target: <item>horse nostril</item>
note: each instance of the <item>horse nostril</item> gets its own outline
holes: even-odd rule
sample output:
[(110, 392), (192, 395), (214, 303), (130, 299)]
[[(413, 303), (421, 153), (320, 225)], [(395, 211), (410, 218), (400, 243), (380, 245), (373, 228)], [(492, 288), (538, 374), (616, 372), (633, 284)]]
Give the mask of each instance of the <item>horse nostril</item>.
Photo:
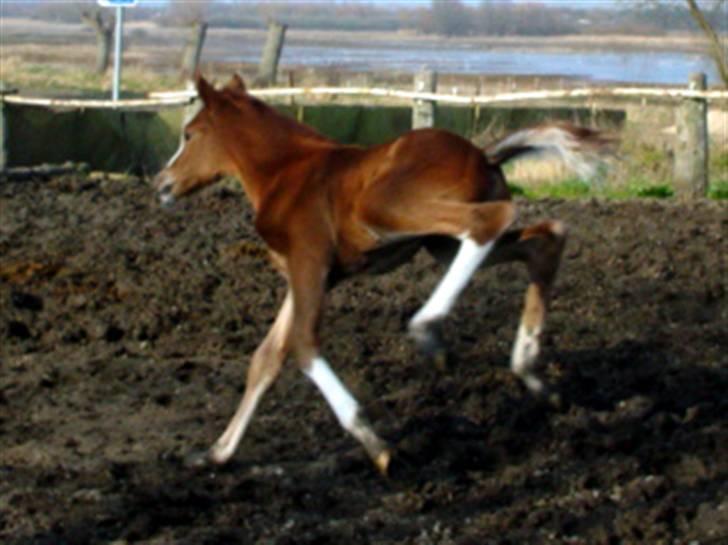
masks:
[(172, 207), (175, 203), (176, 199), (169, 188), (163, 188), (159, 193), (159, 202), (163, 208), (168, 208)]
[(176, 199), (173, 193), (173, 184), (168, 180), (162, 179), (157, 186), (157, 196), (162, 207), (166, 208), (170, 207), (174, 204)]

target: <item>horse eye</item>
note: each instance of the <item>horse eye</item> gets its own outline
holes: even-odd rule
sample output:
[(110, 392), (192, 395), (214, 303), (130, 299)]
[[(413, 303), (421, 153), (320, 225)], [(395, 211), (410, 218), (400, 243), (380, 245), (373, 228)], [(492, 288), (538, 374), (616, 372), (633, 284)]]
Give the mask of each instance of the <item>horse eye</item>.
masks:
[(191, 137), (191, 133), (187, 131), (185, 131), (183, 136), (185, 141), (189, 141)]

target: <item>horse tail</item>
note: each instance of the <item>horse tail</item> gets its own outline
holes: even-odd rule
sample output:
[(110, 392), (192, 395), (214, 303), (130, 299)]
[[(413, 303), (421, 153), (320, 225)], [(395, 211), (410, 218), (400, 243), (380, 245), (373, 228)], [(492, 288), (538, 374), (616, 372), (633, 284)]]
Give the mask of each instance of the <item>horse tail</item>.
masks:
[(552, 123), (518, 130), (486, 146), (484, 150), (489, 163), (499, 165), (523, 156), (535, 154), (560, 158), (567, 166), (583, 179), (592, 179), (604, 160), (604, 155), (612, 151), (616, 140), (603, 132), (564, 123)]

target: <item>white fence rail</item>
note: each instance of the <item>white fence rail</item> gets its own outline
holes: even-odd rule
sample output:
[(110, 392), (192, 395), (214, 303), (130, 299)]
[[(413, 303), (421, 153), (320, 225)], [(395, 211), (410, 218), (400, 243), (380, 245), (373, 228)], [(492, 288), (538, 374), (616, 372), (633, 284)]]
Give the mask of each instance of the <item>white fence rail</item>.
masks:
[[(348, 87), (298, 87), (286, 88), (254, 89), (250, 93), (261, 98), (345, 96), (355, 96), (379, 98), (393, 98), (405, 100), (431, 101), (445, 104), (470, 105), (485, 105), (503, 103), (548, 100), (598, 98), (643, 98), (672, 100), (689, 99), (697, 99), (709, 101), (728, 101), (728, 90), (715, 90), (705, 91), (675, 88), (603, 87), (594, 87), (554, 90), (527, 91), (468, 96), (452, 94), (430, 93), (386, 88)], [(182, 91), (154, 92), (149, 94), (148, 98), (119, 100), (43, 98), (8, 95), (0, 97), (5, 103), (20, 105), (52, 108), (85, 109), (149, 109), (182, 106), (189, 104), (196, 96), (196, 91), (184, 90)]]
[[(728, 91), (722, 90), (705, 91), (676, 88), (651, 88), (629, 87), (620, 88), (602, 87), (593, 87), (558, 90), (527, 91), (470, 96), (451, 94), (431, 93), (383, 88), (349, 87), (297, 87), (250, 90), (251, 94), (263, 98), (307, 96), (368, 96), (378, 98), (396, 98), (408, 100), (419, 100), (464, 105), (479, 105), (499, 103), (576, 98), (601, 98), (618, 97), (668, 99), (728, 100)], [(195, 91), (178, 91), (151, 93), (150, 97), (167, 99), (185, 97), (196, 97)]]
[(96, 109), (129, 110), (158, 109), (158, 108), (184, 106), (194, 101), (194, 96), (185, 96), (180, 94), (179, 96), (167, 97), (154, 97), (139, 99), (122, 99), (118, 100), (92, 99), (73, 99), (28, 97), (20, 95), (7, 95), (0, 98), (0, 100), (8, 104), (55, 109)]

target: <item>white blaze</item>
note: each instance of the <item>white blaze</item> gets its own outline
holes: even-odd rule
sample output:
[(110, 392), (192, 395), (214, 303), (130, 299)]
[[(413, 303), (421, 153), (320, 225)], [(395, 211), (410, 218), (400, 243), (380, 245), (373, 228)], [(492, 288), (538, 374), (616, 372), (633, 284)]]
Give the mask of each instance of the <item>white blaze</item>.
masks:
[(167, 163), (165, 168), (169, 168), (179, 157), (183, 152), (186, 144), (185, 135), (189, 121), (183, 126), (180, 138), (180, 142), (179, 146), (177, 150)]

